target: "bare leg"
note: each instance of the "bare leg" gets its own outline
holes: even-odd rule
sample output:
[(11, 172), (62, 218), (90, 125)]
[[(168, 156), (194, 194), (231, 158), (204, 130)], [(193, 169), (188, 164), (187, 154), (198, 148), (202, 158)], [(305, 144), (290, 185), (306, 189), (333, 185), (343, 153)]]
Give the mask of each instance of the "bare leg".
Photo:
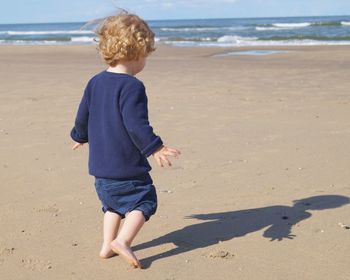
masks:
[(123, 225), (116, 239), (111, 242), (111, 247), (114, 252), (119, 254), (125, 258), (128, 262), (136, 268), (142, 268), (140, 263), (137, 258), (132, 251), (130, 247), (133, 240), (145, 222), (145, 219), (141, 210), (132, 210), (126, 217)]
[(115, 255), (115, 254), (111, 249), (110, 244), (116, 237), (119, 227), (121, 220), (121, 216), (115, 213), (108, 211), (106, 211), (104, 215), (103, 232), (103, 244), (100, 253), (100, 257), (103, 258), (109, 258)]

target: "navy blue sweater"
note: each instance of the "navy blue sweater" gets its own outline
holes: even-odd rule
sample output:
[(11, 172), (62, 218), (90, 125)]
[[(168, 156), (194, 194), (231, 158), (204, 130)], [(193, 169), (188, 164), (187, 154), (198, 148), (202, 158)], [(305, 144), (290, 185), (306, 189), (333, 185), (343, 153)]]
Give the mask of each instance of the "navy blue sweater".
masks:
[(87, 84), (82, 99), (80, 103), (75, 121), (75, 125), (70, 134), (73, 140), (80, 143), (89, 143), (89, 174), (97, 177), (110, 178), (121, 178), (137, 176), (148, 172), (152, 169), (147, 159), (148, 155), (149, 156), (163, 144), (162, 139), (154, 133), (148, 119), (147, 95), (143, 83), (135, 77), (128, 74), (120, 73), (115, 73), (104, 70), (91, 78)]

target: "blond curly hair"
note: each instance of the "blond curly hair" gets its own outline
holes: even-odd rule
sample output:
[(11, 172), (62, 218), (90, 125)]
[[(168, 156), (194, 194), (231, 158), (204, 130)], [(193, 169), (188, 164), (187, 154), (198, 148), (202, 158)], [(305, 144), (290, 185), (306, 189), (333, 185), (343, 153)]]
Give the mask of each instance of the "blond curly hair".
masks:
[(97, 49), (106, 63), (111, 66), (116, 66), (120, 60), (137, 60), (141, 57), (145, 57), (154, 51), (155, 51), (154, 40), (155, 35), (146, 22), (136, 15), (123, 10), (116, 15), (107, 17), (96, 27), (95, 33), (98, 35), (98, 44)]

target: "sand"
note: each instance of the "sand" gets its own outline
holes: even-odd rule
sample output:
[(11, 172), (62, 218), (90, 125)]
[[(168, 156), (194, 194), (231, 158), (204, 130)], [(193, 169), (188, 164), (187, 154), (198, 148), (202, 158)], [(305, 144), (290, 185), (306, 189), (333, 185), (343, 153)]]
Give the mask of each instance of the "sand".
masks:
[(145, 269), (133, 269), (119, 256), (104, 261), (98, 255), (102, 240), (102, 210), (93, 186), (94, 180), (87, 172), (88, 146), (72, 152), (69, 134), (84, 87), (91, 76), (105, 68), (93, 46), (0, 46), (0, 174), (1, 178), (0, 213), (0, 280), (30, 279), (150, 279), (154, 280), (197, 279), (277, 280), (314, 279), (349, 279), (350, 235), (350, 175), (349, 171), (350, 157), (350, 46), (300, 47), (279, 47), (290, 52), (263, 56), (212, 56), (234, 48), (181, 48), (162, 46), (151, 56), (144, 71), (136, 76), (145, 82), (149, 99), (149, 113), (151, 124), (167, 145), (182, 150), (181, 159), (172, 159), (173, 168), (159, 168), (151, 156), (152, 175), (158, 194), (159, 203), (157, 212), (143, 227), (132, 246)]

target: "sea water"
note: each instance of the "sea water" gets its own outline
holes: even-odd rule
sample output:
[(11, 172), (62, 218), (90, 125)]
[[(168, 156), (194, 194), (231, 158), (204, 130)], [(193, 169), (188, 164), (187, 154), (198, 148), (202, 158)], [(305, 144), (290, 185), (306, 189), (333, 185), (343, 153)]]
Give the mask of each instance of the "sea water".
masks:
[[(169, 44), (179, 46), (263, 46), (300, 45), (350, 45), (350, 16), (331, 16), (327, 17), (295, 17), (273, 18), (246, 18), (179, 20), (152, 20), (147, 22), (155, 33), (157, 44)], [(93, 31), (94, 25), (85, 25), (86, 22), (76, 22), (72, 23), (51, 23), (29, 24), (0, 24), (0, 44), (54, 44), (96, 44), (96, 36)]]

